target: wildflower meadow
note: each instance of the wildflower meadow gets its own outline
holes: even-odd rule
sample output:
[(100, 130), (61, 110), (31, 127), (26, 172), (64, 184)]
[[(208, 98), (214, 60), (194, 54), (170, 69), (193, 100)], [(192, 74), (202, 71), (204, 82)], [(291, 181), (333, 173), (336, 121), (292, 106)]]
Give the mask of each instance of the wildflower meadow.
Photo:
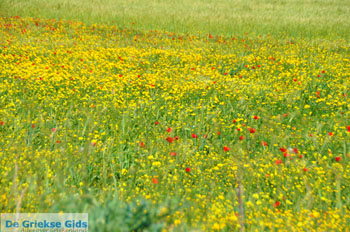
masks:
[(349, 41), (342, 39), (313, 39), (289, 36), (282, 37), (266, 34), (243, 33), (232, 36), (208, 33), (171, 32), (164, 30), (143, 30), (102, 23), (86, 24), (77, 20), (47, 19), (38, 17), (0, 16), (0, 213), (23, 212), (89, 212), (89, 230), (94, 231), (350, 231), (350, 52)]

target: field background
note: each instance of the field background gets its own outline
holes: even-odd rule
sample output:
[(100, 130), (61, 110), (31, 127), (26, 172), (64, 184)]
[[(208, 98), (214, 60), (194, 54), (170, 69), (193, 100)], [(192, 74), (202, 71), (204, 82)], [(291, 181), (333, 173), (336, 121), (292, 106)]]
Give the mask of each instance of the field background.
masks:
[(312, 39), (342, 39), (349, 40), (350, 36), (350, 1), (346, 0), (252, 0), (248, 1), (242, 0), (137, 0), (48, 0), (1, 0), (0, 5), (0, 12), (5, 15), (13, 16), (17, 15), (22, 16), (71, 20), (77, 20), (89, 24), (97, 23), (112, 24), (122, 27), (131, 27), (137, 30), (150, 30), (159, 29), (179, 33), (211, 33), (215, 35), (223, 35), (227, 36), (238, 35), (245, 33), (261, 34), (263, 35), (270, 34), (278, 36), (284, 35)]
[(205, 1), (103, 0), (97, 1), (79, 0), (0, 0), (0, 212), (88, 212), (91, 231), (172, 231), (288, 231), (350, 231), (350, 72), (350, 0), (318, 1), (299, 0)]

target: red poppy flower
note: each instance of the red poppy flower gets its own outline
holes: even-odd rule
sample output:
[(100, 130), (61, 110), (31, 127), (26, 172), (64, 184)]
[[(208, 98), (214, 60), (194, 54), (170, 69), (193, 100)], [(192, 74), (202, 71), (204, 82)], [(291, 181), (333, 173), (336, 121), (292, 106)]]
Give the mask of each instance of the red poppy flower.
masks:
[(254, 116), (254, 120), (255, 118), (256, 120), (260, 118), (258, 116)]
[(350, 125), (349, 125), (345, 128), (347, 128), (348, 132), (350, 132)]
[(180, 138), (177, 136), (174, 137), (176, 141), (177, 140)]
[(279, 149), (281, 152), (286, 152), (288, 150), (286, 148), (282, 147)]
[(341, 157), (335, 157), (336, 162), (340, 162), (341, 161)]
[(293, 148), (293, 152), (296, 154), (299, 154), (299, 152), (297, 148)]
[(56, 131), (56, 128), (52, 128), (51, 131), (54, 132)]
[(185, 170), (188, 174), (191, 170), (188, 166)]
[(268, 145), (267, 142), (263, 141), (261, 142), (262, 146), (267, 146)]
[(142, 148), (145, 146), (144, 142), (141, 142), (140, 145), (141, 149)]
[(276, 201), (273, 206), (275, 207), (275, 208), (280, 206), (281, 204), (281, 202), (280, 201)]
[(252, 134), (256, 132), (256, 129), (252, 128), (249, 128), (250, 133)]
[(221, 132), (220, 131), (216, 134), (221, 135)]
[(171, 128), (169, 127), (167, 130), (167, 132), (171, 133), (169, 132), (171, 132)]
[(329, 136), (333, 136), (335, 134), (333, 132), (329, 132), (328, 134)]
[(35, 126), (33, 123), (31, 126), (34, 130)]
[(158, 184), (158, 179), (156, 178), (152, 178), (153, 185), (154, 184)]
[(306, 172), (310, 170), (308, 168), (304, 168), (303, 171)]
[(239, 139), (239, 140), (243, 140), (244, 138), (244, 136), (240, 136)]
[(231, 149), (226, 146), (224, 146), (224, 151), (229, 151)]
[(234, 118), (233, 123), (236, 123), (236, 120)]
[(167, 137), (166, 139), (169, 143), (173, 143), (174, 139), (171, 137)]
[(282, 160), (276, 160), (275, 163), (277, 165), (282, 164)]
[(175, 157), (177, 154), (176, 152), (171, 152), (170, 155)]
[(160, 123), (157, 121), (153, 123), (156, 125), (158, 125)]
[(192, 138), (198, 138), (198, 136), (194, 133), (192, 133)]

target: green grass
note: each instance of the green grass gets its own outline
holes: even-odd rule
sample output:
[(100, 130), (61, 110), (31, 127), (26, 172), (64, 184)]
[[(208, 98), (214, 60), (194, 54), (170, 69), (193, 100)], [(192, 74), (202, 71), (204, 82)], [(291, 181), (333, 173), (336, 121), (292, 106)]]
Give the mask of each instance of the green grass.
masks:
[(344, 0), (254, 0), (248, 1), (240, 0), (134, 0), (18, 0), (2, 0), (0, 4), (0, 11), (3, 16), (14, 16), (63, 19), (68, 20), (77, 20), (89, 24), (97, 23), (114, 24), (120, 27), (132, 27), (137, 30), (148, 30), (159, 29), (179, 33), (188, 33), (193, 34), (198, 32), (224, 36), (241, 35), (245, 33), (262, 34), (262, 35), (271, 34), (276, 36), (299, 37), (306, 39), (343, 39), (348, 41), (350, 37), (350, 0)]

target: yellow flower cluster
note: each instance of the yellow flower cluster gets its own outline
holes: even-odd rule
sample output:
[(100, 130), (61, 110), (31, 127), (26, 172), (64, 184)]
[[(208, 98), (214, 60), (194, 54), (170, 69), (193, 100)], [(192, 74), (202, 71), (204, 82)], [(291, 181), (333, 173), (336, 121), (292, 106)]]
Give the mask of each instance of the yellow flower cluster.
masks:
[(94, 25), (88, 26), (81, 23), (18, 17), (4, 18), (0, 20), (0, 123), (0, 212), (13, 212), (18, 208), (23, 212), (46, 212), (62, 198), (76, 195), (93, 194), (102, 200), (111, 193), (117, 193), (123, 201), (129, 201), (141, 196), (157, 205), (168, 199), (173, 199), (177, 205), (176, 209), (162, 208), (167, 215), (161, 219), (169, 230), (192, 228), (207, 231), (239, 231), (242, 226), (249, 231), (345, 231), (350, 228), (350, 46), (344, 41), (323, 41), (285, 40), (266, 36), (222, 37), (186, 35), (155, 31), (143, 32), (118, 28), (114, 26)]

